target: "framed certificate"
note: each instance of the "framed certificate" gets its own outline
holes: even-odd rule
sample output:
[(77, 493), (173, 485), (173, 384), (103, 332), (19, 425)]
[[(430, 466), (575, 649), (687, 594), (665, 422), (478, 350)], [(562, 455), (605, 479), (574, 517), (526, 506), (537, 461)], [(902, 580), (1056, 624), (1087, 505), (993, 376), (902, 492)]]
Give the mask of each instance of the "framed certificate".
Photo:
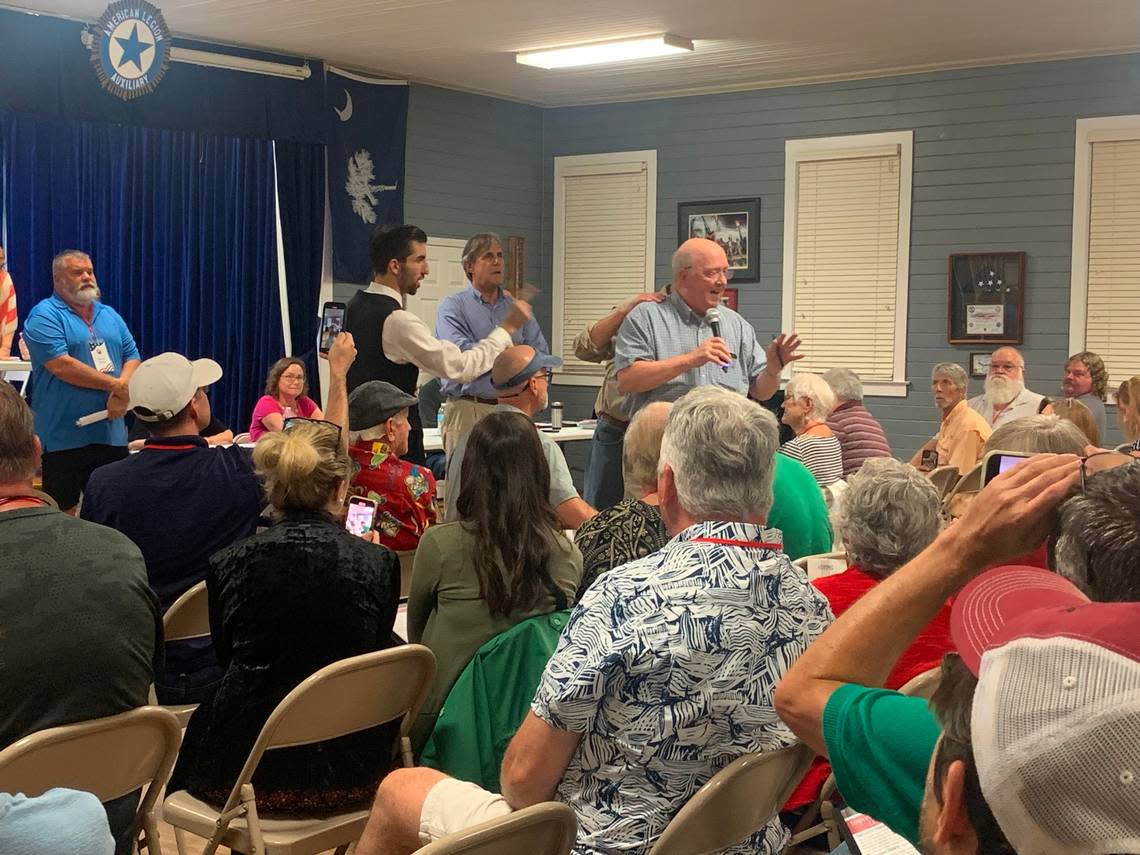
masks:
[(1024, 252), (955, 253), (949, 256), (948, 271), (949, 306), (948, 311), (948, 341), (952, 344), (1022, 344), (1024, 336), (1023, 320), (1026, 256)]

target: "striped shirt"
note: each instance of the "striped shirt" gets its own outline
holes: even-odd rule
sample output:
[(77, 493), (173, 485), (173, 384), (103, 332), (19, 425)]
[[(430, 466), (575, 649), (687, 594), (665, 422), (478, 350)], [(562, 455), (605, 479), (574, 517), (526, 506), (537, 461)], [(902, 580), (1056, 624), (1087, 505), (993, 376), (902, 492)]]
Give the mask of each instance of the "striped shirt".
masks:
[(801, 462), (814, 476), (821, 488), (843, 478), (843, 469), (841, 447), (838, 439), (834, 436), (825, 437), (802, 434), (780, 447), (780, 451), (788, 456)]
[(891, 448), (881, 425), (860, 401), (846, 401), (835, 409), (827, 419), (826, 423), (840, 443), (842, 459), (843, 477), (846, 478), (861, 467), (864, 461), (871, 458), (892, 456)]

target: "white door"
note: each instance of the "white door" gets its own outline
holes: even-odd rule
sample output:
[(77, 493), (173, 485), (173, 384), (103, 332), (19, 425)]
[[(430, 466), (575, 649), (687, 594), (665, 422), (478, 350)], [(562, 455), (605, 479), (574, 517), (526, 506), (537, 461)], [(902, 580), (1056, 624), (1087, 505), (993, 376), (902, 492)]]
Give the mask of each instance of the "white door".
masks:
[[(467, 281), (460, 261), (465, 240), (430, 237), (427, 245), (429, 273), (421, 282), (417, 294), (407, 297), (405, 308), (416, 315), (434, 332), (438, 307), (443, 298), (466, 287)], [(422, 385), (432, 376), (421, 370), (418, 385)]]

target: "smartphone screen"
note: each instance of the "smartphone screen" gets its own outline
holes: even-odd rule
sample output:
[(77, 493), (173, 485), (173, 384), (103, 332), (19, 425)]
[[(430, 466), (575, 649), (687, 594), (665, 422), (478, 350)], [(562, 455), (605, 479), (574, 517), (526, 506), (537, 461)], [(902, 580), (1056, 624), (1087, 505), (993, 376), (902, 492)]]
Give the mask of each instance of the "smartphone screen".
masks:
[(986, 458), (984, 483), (988, 484), (995, 477), (1022, 462), (1031, 455), (1027, 453), (1012, 453), (996, 451), (988, 454)]
[(337, 335), (344, 330), (345, 303), (327, 302), (323, 306), (320, 336), (320, 352), (328, 353)]
[(354, 496), (350, 498), (345, 525), (346, 530), (351, 534), (359, 536), (365, 534), (372, 528), (376, 510), (376, 503), (369, 499)]

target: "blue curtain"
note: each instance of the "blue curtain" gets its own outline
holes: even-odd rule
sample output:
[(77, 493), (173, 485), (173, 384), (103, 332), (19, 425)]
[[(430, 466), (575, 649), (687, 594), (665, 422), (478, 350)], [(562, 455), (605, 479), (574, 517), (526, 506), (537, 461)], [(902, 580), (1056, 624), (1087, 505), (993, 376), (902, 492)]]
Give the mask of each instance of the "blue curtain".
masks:
[(104, 301), (124, 317), (144, 357), (174, 350), (191, 358), (210, 357), (221, 363), (225, 374), (210, 394), (215, 412), (237, 432), (247, 429), (253, 404), (261, 392), (269, 365), (283, 354), (277, 272), (273, 148), (270, 140), (229, 138), (185, 131), (159, 130), (9, 114), (0, 116), (0, 143), (6, 180), (3, 204), (7, 223), (9, 268), (17, 288), (21, 321), (36, 301), (51, 295), (51, 257), (62, 249), (75, 248), (91, 254)]
[(325, 151), (323, 145), (278, 140), (275, 145), (277, 184), (287, 286), (292, 355), (305, 361), (311, 397), (319, 401), (319, 374), (317, 368), (317, 337), (319, 325), (321, 276), (322, 271), (325, 203)]

